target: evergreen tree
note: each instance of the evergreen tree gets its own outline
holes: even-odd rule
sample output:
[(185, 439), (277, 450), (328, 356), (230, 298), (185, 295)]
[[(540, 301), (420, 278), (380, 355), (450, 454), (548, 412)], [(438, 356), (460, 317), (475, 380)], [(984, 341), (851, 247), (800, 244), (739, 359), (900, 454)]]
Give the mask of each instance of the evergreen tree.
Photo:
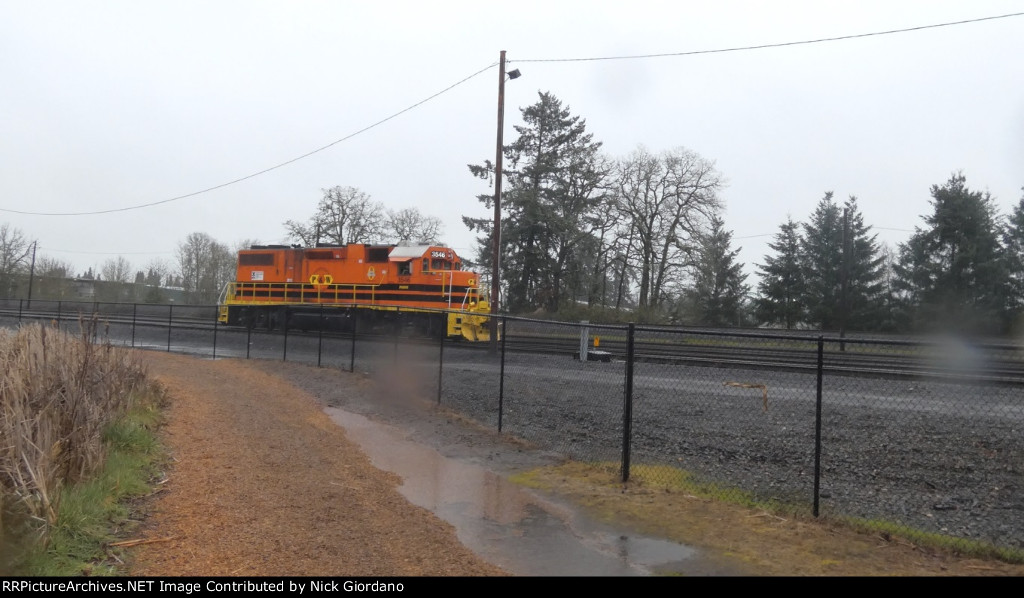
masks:
[(1004, 290), (1004, 326), (1009, 329), (1018, 329), (1024, 322), (1020, 321), (1018, 315), (1024, 307), (1024, 195), (1017, 204), (1003, 228), (1002, 235), (1003, 259), (1006, 276), (1006, 284)]
[(792, 329), (805, 319), (806, 309), (804, 302), (805, 288), (800, 256), (800, 238), (798, 232), (798, 224), (790, 218), (780, 228), (769, 247), (775, 253), (771, 256), (766, 256), (764, 265), (757, 265), (761, 278), (758, 287), (758, 296), (755, 302), (755, 317), (761, 322), (771, 325), (781, 324), (787, 329)]
[(692, 269), (694, 287), (687, 293), (692, 303), (698, 323), (719, 327), (740, 325), (744, 300), (750, 289), (744, 282), (747, 276), (742, 271), (743, 265), (735, 260), (740, 250), (731, 250), (732, 232), (724, 230), (724, 222), (717, 215), (712, 217), (710, 231), (699, 236)]
[(1001, 329), (1007, 275), (999, 244), (995, 209), (990, 194), (968, 190), (964, 174), (956, 173), (942, 186), (935, 185), (931, 188), (933, 213), (924, 218), (927, 228), (916, 227), (913, 237), (900, 247), (900, 260), (897, 266), (898, 288), (911, 313), (916, 327), (931, 329), (939, 328), (964, 333), (994, 333)]
[(163, 275), (153, 267), (149, 267), (147, 271), (144, 283), (149, 286), (157, 287), (161, 286)]
[(877, 329), (881, 325), (883, 260), (877, 241), (877, 235), (872, 235), (858, 208), (856, 197), (852, 195), (841, 208), (834, 200), (832, 191), (826, 193), (808, 222), (803, 225), (804, 234), (801, 240), (802, 264), (806, 287), (804, 301), (807, 306), (809, 323), (824, 330), (854, 329), (859, 330)]
[[(592, 236), (593, 216), (600, 202), (604, 201), (602, 182), (606, 172), (598, 156), (600, 145), (586, 129), (586, 121), (573, 114), (551, 93), (540, 93), (538, 102), (521, 110), (524, 125), (514, 126), (520, 137), (503, 149), (507, 166), (504, 170), (501, 233), (501, 274), (505, 288), (505, 307), (514, 312), (540, 307), (557, 310), (564, 294), (564, 285), (568, 274), (582, 268), (575, 261), (580, 255), (577, 248)], [(493, 224), (488, 218), (463, 218), (464, 223), (471, 229), (485, 234), (478, 239), (480, 262), (491, 264)], [(493, 165), (487, 161), (484, 166), (470, 165), (471, 172), (480, 179), (493, 176)], [(493, 195), (480, 195), (479, 200), (489, 207), (493, 206)]]
[(863, 217), (857, 206), (856, 197), (851, 196), (844, 205), (844, 214), (845, 222), (841, 225), (845, 238), (843, 244), (843, 266), (846, 272), (846, 283), (841, 300), (845, 298), (845, 325), (848, 330), (877, 330), (882, 327), (885, 314), (884, 280), (885, 276), (885, 258), (877, 241), (877, 235), (871, 234), (870, 227), (864, 224)]
[(833, 199), (833, 193), (829, 190), (820, 201), (809, 221), (803, 224), (803, 235), (801, 239), (801, 266), (805, 281), (804, 302), (807, 308), (807, 318), (809, 323), (822, 330), (838, 330), (841, 318), (840, 307), (843, 234), (841, 210)]
[(898, 290), (898, 276), (896, 270), (898, 256), (896, 251), (884, 244), (879, 248), (879, 255), (882, 262), (880, 270), (881, 274), (880, 306), (876, 322), (872, 329), (883, 332), (895, 332), (909, 329), (907, 313)]

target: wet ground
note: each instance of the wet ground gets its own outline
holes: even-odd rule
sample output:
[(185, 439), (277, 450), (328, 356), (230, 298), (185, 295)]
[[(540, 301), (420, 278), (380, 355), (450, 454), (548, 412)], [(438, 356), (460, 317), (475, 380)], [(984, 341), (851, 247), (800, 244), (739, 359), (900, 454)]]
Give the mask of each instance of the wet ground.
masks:
[[(650, 574), (729, 575), (733, 572), (714, 565), (684, 545), (607, 528), (581, 518), (574, 510), (514, 485), (510, 491), (502, 481), (511, 459), (521, 472), (539, 462), (534, 455), (517, 457), (517, 453), (494, 441), (493, 425), (489, 436), (452, 425), (453, 416), (421, 417), (419, 401), (408, 401), (426, 386), (435, 387), (434, 370), (425, 375), (410, 370), (405, 381), (395, 378), (409, 368), (385, 368), (388, 378), (377, 380), (384, 394), (348, 392), (363, 381), (362, 375), (342, 375), (334, 368), (346, 369), (349, 360), (332, 345), (322, 370), (281, 362), (316, 352), (289, 342), (286, 349), (260, 351), (264, 360), (245, 361), (248, 365), (281, 374), (328, 405), (369, 416), (368, 422), (388, 421), (395, 427), (371, 430), (370, 437), (394, 434), (377, 455), (369, 442), (363, 449), (379, 468), (394, 472), (404, 479), (409, 500), (438, 514), (456, 528), (462, 542), (513, 572), (524, 574), (581, 574), (636, 575)], [(733, 559), (739, 550), (745, 563), (759, 563), (764, 574), (891, 574), (990, 575), (1009, 570), (1013, 576), (1021, 573), (997, 563), (957, 562), (940, 556), (924, 558), (916, 548), (886, 533), (868, 536), (869, 548), (852, 550), (862, 538), (838, 537), (833, 530), (812, 550), (806, 548), (809, 528), (798, 520), (790, 522), (761, 513), (715, 518), (670, 504), (664, 512), (651, 507), (656, 498), (641, 495), (643, 514), (655, 513), (656, 525), (645, 528), (698, 546), (718, 546)], [(530, 383), (562, 395), (571, 391), (591, 392), (590, 380), (555, 384), (538, 374), (554, 369), (545, 357), (543, 367), (523, 368)], [(940, 441), (944, 451), (927, 451), (928, 456), (954, 454), (959, 445), (984, 451), (985, 458), (964, 463), (969, 468), (996, 461), (990, 446), (949, 442), (946, 434), (929, 434), (928, 438)], [(918, 416), (903, 426), (889, 409), (879, 411), (883, 426), (872, 419), (869, 428), (894, 427), (905, 437), (910, 430), (922, 431)], [(860, 450), (875, 465), (891, 461), (900, 467), (905, 461), (892, 456), (892, 446), (875, 441), (865, 446), (883, 451), (882, 457)], [(977, 397), (986, 399), (983, 426), (990, 429), (994, 422), (1012, 426), (988, 402), (1002, 398), (991, 393)], [(173, 340), (166, 333), (152, 349), (193, 352), (198, 345), (180, 344), (177, 331)], [(887, 394), (860, 380), (860, 392), (853, 398), (861, 402), (887, 400)], [(250, 351), (219, 342), (217, 356), (233, 355), (242, 357)], [(406, 354), (394, 342), (383, 348), (392, 364)], [(916, 398), (907, 405), (932, 411), (938, 403)], [(510, 496), (508, 506), (489, 506), (491, 495)], [(772, 521), (772, 528), (745, 529), (750, 521)], [(773, 383), (772, 412), (777, 413), (781, 404), (774, 393), (785, 386)], [(401, 456), (400, 440), (413, 443), (412, 455)], [(421, 459), (433, 450), (441, 461), (426, 466)], [(790, 528), (795, 532), (781, 540), (766, 535)], [(936, 503), (936, 517), (948, 515), (947, 503)], [(564, 427), (550, 426), (562, 441), (569, 439)], [(702, 525), (714, 527), (709, 536), (694, 534)], [(894, 555), (904, 544), (912, 551), (901, 559)], [(465, 486), (471, 488), (470, 499), (454, 491)], [(530, 546), (524, 539), (545, 538), (545, 542)], [(721, 426), (713, 431), (720, 446), (723, 440)], [(559, 472), (555, 485), (572, 481)], [(467, 474), (463, 466), (479, 469), (484, 473)], [(781, 559), (786, 550), (796, 547), (798, 553)], [(365, 364), (366, 349), (360, 346), (360, 365)], [(466, 383), (465, 389), (472, 391), (483, 386)], [(140, 337), (131, 336), (140, 345), (151, 345)], [(669, 530), (673, 519), (686, 521)], [(916, 387), (911, 389), (918, 395), (929, 389)], [(468, 400), (478, 399), (473, 392), (465, 392)], [(848, 434), (864, 443), (863, 434)], [(583, 546), (579, 553), (564, 546)], [(452, 351), (446, 351), (446, 362), (452, 362)], [(518, 431), (506, 419), (506, 430)], [(454, 376), (445, 371), (446, 386)], [(766, 435), (746, 436), (761, 441)], [(613, 487), (614, 495), (628, 494)], [(647, 546), (653, 546), (653, 556), (648, 555)], [(528, 492), (525, 498), (513, 492)], [(831, 494), (846, 497), (832, 489)]]
[(400, 491), (410, 502), (430, 510), (456, 528), (460, 541), (482, 557), (516, 575), (573, 576), (715, 575), (731, 573), (718, 569), (703, 559), (698, 551), (678, 543), (644, 536), (598, 523), (571, 506), (511, 482), (501, 475), (477, 464), (443, 455), (432, 447), (410, 440), (404, 430), (337, 408), (328, 408), (327, 412), (365, 452), (376, 467), (399, 475), (403, 480)]

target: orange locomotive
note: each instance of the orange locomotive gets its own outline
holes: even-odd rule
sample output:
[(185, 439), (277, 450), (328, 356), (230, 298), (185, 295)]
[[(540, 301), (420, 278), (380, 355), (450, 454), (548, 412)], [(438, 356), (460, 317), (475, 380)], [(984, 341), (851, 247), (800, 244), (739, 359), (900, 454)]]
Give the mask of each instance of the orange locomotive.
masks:
[(218, 318), (220, 322), (231, 325), (278, 327), (286, 322), (303, 327), (314, 319), (346, 327), (358, 326), (362, 329), (384, 325), (414, 325), (426, 333), (479, 341), (489, 341), (489, 302), (480, 296), (477, 274), (462, 268), (462, 262), (452, 249), (433, 245), (383, 245), (350, 244), (337, 246), (319, 245), (313, 248), (280, 245), (256, 246), (238, 253), (236, 281), (228, 283), (221, 297)]

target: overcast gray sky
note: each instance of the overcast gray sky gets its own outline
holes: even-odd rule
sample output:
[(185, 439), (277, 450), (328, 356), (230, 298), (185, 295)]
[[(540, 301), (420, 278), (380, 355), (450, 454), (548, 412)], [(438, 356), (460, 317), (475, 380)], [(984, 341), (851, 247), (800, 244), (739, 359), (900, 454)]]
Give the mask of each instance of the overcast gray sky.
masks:
[[(684, 146), (713, 161), (727, 180), (724, 217), (750, 273), (762, 261), (772, 236), (788, 215), (804, 221), (829, 189), (841, 200), (856, 194), (867, 224), (894, 247), (930, 212), (930, 188), (962, 170), (970, 188), (990, 191), (1005, 214), (1024, 196), (1024, 16), (826, 42), (737, 51), (630, 59), (547, 62), (543, 60), (684, 53), (834, 38), (1024, 12), (1024, 0), (699, 1), (378, 1), (100, 1), (0, 0), (0, 218), (39, 242), (39, 253), (70, 262), (80, 271), (122, 254), (139, 270), (155, 258), (173, 261), (176, 247), (190, 232), (205, 232), (229, 246), (246, 239), (269, 243), (285, 242), (284, 220), (309, 218), (326, 186), (356, 186), (390, 209), (414, 207), (444, 220), (446, 242), (472, 258), (473, 240), (460, 218), (490, 214), (475, 196), (492, 191), (466, 168), (495, 156), (498, 55), (506, 49), (509, 69), (519, 68), (523, 76), (506, 84), (505, 141), (512, 141), (521, 108), (536, 102), (538, 91), (551, 92), (580, 117), (610, 157), (623, 157), (641, 144), (654, 152)], [(333, 143), (328, 149), (234, 184), (155, 206), (94, 215), (50, 216), (15, 212), (69, 213), (117, 210), (183, 196), (253, 175)], [(463, 83), (371, 129), (355, 134), (468, 78)]]

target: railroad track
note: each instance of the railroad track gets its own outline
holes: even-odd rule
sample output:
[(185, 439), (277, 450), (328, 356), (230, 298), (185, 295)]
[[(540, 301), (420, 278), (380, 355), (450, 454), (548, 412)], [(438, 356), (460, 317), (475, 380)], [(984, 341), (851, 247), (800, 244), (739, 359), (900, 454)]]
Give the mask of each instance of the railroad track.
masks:
[[(906, 343), (886, 344), (851, 340), (842, 344), (831, 340), (824, 345), (822, 356), (823, 372), (830, 375), (854, 375), (891, 378), (927, 378), (977, 383), (1024, 385), (1024, 348), (994, 345), (964, 356), (962, 347), (947, 349), (940, 345)], [(818, 358), (816, 344), (799, 338), (792, 340), (773, 338), (766, 340), (753, 336), (723, 342), (721, 335), (711, 339), (695, 339), (690, 335), (680, 335), (674, 342), (661, 337), (655, 340), (639, 339), (634, 341), (634, 360), (641, 362), (672, 363), (701, 366), (783, 370), (813, 372), (817, 370)], [(506, 341), (507, 347), (515, 351), (575, 355), (579, 353), (579, 339), (523, 334), (514, 336), (510, 334)], [(626, 340), (602, 337), (599, 349), (615, 360), (626, 360)]]
[[(837, 338), (829, 338), (822, 353), (823, 372), (829, 375), (855, 375), (872, 377), (909, 378), (924, 377), (954, 381), (1024, 385), (1024, 349), (1007, 345), (986, 345), (960, 356), (963, 346), (951, 351), (940, 345), (893, 341), (866, 341), (862, 339), (847, 339), (841, 344)], [(817, 371), (817, 339), (809, 336), (762, 335), (747, 333), (675, 333), (666, 330), (650, 331), (645, 329), (637, 334), (634, 343), (634, 360), (641, 362), (713, 367), (763, 369), (810, 372)], [(180, 308), (176, 314), (165, 306), (143, 306), (143, 310), (122, 309), (96, 313), (98, 318), (111, 325), (167, 328), (204, 332), (243, 330), (217, 323), (210, 308), (210, 316), (187, 315), (190, 308)], [(551, 332), (538, 323), (534, 326), (513, 326), (501, 343), (508, 352), (575, 356), (579, 354), (580, 340), (578, 328), (566, 326), (562, 333)], [(63, 326), (77, 323), (80, 317), (91, 317), (91, 312), (77, 308), (29, 309), (0, 309), (0, 320), (57, 321)], [(587, 340), (589, 346), (596, 335), (601, 344), (592, 350), (603, 352), (612, 361), (625, 361), (627, 351), (625, 333), (621, 328), (593, 327)], [(298, 336), (322, 336), (326, 338), (352, 338), (349, 332), (309, 331), (290, 329), (286, 334)], [(383, 342), (395, 340), (395, 334), (359, 334), (359, 339)], [(455, 345), (467, 350), (489, 351), (489, 343), (469, 343), (455, 341)], [(436, 339), (400, 336), (400, 341), (407, 344), (437, 344)], [(253, 331), (262, 335), (284, 335), (286, 331)], [(149, 314), (146, 310), (171, 312), (159, 315)]]

